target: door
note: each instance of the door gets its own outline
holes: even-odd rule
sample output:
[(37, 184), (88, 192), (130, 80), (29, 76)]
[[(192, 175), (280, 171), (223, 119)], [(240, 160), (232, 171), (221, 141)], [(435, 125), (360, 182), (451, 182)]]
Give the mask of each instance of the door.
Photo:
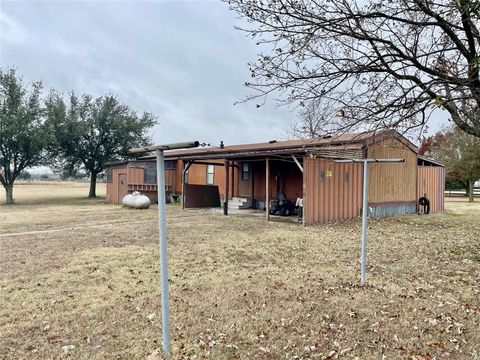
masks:
[(244, 163), (239, 163), (238, 189), (238, 193), (240, 197), (251, 197), (252, 195), (251, 191), (252, 187), (252, 174), (251, 163), (243, 162)]
[(119, 190), (118, 193), (119, 198), (118, 199), (118, 203), (121, 204), (123, 199), (128, 193), (128, 187), (126, 173), (121, 173), (119, 174), (118, 175), (118, 186)]

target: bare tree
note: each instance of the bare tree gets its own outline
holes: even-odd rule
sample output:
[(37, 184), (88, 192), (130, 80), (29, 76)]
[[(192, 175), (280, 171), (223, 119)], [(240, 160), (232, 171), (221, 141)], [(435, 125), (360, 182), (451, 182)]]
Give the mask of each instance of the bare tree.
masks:
[(336, 123), (330, 125), (330, 131), (349, 130), (356, 127), (368, 130), (383, 128), (396, 128), (404, 131), (425, 126), (434, 109), (440, 108), (447, 111), (456, 125), (469, 134), (480, 137), (480, 82), (479, 71), (480, 57), (478, 51), (480, 44), (480, 2), (471, 0), (398, 0), (394, 1), (380, 0), (360, 1), (346, 0), (226, 0), (233, 10), (247, 20), (246, 25), (241, 27), (267, 52), (259, 55), (257, 63), (249, 64), (252, 78), (246, 85), (257, 91), (246, 99), (264, 98), (270, 94), (277, 94), (279, 103), (307, 105), (311, 101), (322, 99), (332, 105), (323, 109), (327, 118), (338, 114)]
[(293, 136), (299, 138), (311, 138), (319, 136), (325, 132), (323, 125), (325, 124), (325, 118), (328, 113), (322, 105), (321, 99), (317, 99), (319, 100), (314, 100), (308, 103), (304, 108), (299, 111), (299, 121), (291, 125), (290, 131)]

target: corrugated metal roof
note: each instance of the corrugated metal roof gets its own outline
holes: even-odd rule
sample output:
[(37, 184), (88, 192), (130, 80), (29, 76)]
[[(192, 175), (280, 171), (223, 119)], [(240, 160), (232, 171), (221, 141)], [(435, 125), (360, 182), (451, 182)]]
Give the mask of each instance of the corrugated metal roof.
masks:
[[(397, 138), (409, 146), (412, 150), (416, 152), (416, 147), (404, 137), (394, 130), (389, 130), (378, 132), (368, 132), (352, 134), (345, 134), (336, 136), (318, 137), (309, 139), (278, 141), (274, 140), (269, 142), (235, 145), (220, 147), (215, 147), (195, 148), (184, 150), (165, 151), (165, 159), (204, 159), (264, 156), (270, 154), (287, 154), (304, 153), (307, 151), (312, 152), (319, 149), (340, 152), (348, 150), (357, 150), (363, 146), (392, 136)], [(155, 155), (150, 155), (143, 158), (151, 158)]]
[(433, 159), (424, 156), (420, 156), (419, 154), (418, 159), (420, 160), (431, 163), (431, 164), (443, 167), (445, 167), (445, 164), (442, 163)]

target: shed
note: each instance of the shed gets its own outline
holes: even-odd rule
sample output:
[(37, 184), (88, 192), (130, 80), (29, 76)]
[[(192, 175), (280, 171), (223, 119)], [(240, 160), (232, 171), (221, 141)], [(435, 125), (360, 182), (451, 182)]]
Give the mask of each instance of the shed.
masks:
[[(123, 161), (113, 162), (106, 164), (106, 203), (115, 204), (121, 204), (124, 196), (135, 191), (140, 191), (150, 198), (151, 202), (157, 202), (156, 160), (152, 159), (142, 159), (144, 160)], [(177, 179), (176, 168), (176, 161), (166, 161), (165, 166), (165, 175), (166, 191), (171, 192), (175, 191), (176, 177)]]

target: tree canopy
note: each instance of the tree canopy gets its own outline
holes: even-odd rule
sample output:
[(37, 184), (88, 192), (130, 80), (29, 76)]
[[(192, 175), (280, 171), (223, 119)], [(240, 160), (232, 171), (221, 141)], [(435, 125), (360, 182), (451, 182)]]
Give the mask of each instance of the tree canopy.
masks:
[(81, 168), (90, 174), (90, 184), (89, 197), (96, 197), (96, 183), (97, 175), (104, 170), (106, 163), (110, 161), (126, 159), (128, 148), (143, 146), (149, 144), (149, 138), (146, 133), (155, 123), (155, 117), (147, 112), (140, 116), (126, 105), (119, 102), (117, 98), (111, 95), (95, 98), (89, 95), (78, 97), (72, 93), (66, 102), (58, 93), (52, 93), (46, 101), (47, 124), (53, 135), (53, 140), (50, 149), (56, 159), (56, 167), (63, 169), (64, 173), (73, 174)]
[(44, 159), (47, 142), (44, 120), (40, 99), (42, 84), (38, 81), (27, 86), (17, 74), (15, 69), (0, 69), (0, 183), (5, 187), (7, 204), (12, 204), (14, 200), (13, 195), (13, 185), (24, 169), (41, 164)]
[(447, 179), (461, 180), (468, 185), (467, 190), (470, 201), (474, 201), (473, 190), (474, 182), (480, 178), (480, 139), (468, 134), (461, 130), (457, 126), (453, 126), (442, 131), (424, 140), (420, 148), (421, 153), (445, 163), (447, 172)]
[(407, 0), (397, 1), (375, 0), (366, 1), (344, 0), (224, 0), (245, 20), (239, 28), (249, 34), (265, 51), (250, 65), (252, 80), (245, 84), (256, 91), (246, 99), (263, 98), (270, 94), (277, 94), (280, 104), (303, 104), (320, 99), (324, 102), (325, 123), (320, 126), (326, 131), (336, 132), (357, 129), (397, 128), (404, 131), (425, 127), (434, 109), (440, 108), (448, 112), (454, 123), (466, 133), (480, 138), (480, 78), (479, 71), (480, 57), (478, 50), (480, 43), (480, 2), (475, 0)]

